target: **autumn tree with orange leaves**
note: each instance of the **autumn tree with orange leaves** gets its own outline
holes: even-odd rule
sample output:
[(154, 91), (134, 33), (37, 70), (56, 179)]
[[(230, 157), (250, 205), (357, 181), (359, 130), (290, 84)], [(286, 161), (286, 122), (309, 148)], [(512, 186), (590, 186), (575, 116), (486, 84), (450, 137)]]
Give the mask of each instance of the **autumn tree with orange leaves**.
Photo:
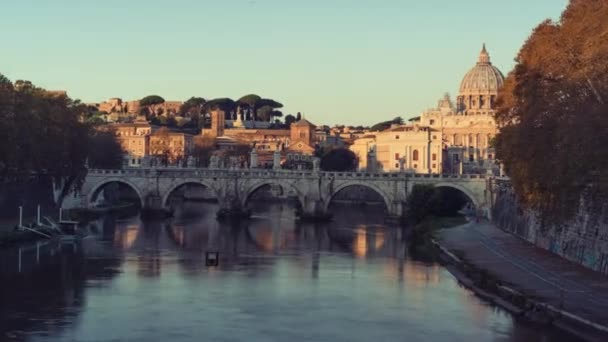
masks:
[(608, 0), (571, 0), (558, 22), (544, 21), (533, 32), (518, 54), (515, 68), (508, 76), (497, 103), (498, 108), (496, 118), (501, 130), (496, 140), (497, 158), (503, 162), (521, 203), (542, 213), (543, 219), (560, 220), (570, 218), (576, 211), (581, 198), (590, 199), (585, 203), (595, 203), (599, 206), (608, 193), (607, 179), (608, 175), (608, 19)]

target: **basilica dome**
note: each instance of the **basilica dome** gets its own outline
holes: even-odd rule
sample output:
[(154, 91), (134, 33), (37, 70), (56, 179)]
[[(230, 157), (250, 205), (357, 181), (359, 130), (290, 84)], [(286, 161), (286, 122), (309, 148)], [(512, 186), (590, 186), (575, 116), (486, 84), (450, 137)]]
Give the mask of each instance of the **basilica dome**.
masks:
[(457, 109), (459, 113), (472, 114), (491, 114), (495, 108), (495, 104), (498, 92), (504, 85), (504, 77), (500, 70), (491, 64), (489, 55), (484, 44), (477, 63), (465, 76), (461, 83), (459, 94), (457, 101)]
[(504, 82), (504, 77), (499, 69), (492, 65), (489, 55), (484, 44), (477, 63), (464, 77), (461, 83), (460, 90), (460, 95), (497, 95), (499, 89), (503, 88)]

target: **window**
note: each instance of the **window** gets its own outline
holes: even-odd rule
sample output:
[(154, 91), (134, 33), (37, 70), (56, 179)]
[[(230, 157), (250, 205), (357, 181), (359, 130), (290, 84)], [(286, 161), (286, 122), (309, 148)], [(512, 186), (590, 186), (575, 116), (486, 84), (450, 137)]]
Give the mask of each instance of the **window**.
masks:
[(435, 169), (436, 169), (436, 164), (432, 164), (432, 168)]
[(397, 135), (396, 134), (395, 139), (400, 139), (400, 137), (401, 136)]
[(435, 120), (430, 120), (430, 125), (434, 125), (435, 124)]
[(435, 135), (433, 135), (432, 139), (435, 140), (437, 139), (437, 136)]
[(399, 153), (395, 153), (395, 160), (399, 160), (400, 156)]
[(419, 154), (418, 150), (414, 150), (413, 153), (413, 158), (411, 158), (415, 161), (418, 161), (419, 159)]
[(437, 154), (433, 153), (432, 156), (432, 161), (436, 161), (437, 159)]
[(304, 132), (300, 132), (300, 138), (305, 138), (306, 137), (306, 133)]
[(418, 168), (418, 164), (414, 164), (414, 169), (417, 169)]
[(474, 154), (469, 154), (469, 161), (472, 162), (474, 161)]
[(488, 159), (492, 160), (493, 159), (493, 155), (492, 154), (488, 154)]
[(396, 163), (395, 166), (395, 168), (399, 168), (400, 167), (399, 163)]

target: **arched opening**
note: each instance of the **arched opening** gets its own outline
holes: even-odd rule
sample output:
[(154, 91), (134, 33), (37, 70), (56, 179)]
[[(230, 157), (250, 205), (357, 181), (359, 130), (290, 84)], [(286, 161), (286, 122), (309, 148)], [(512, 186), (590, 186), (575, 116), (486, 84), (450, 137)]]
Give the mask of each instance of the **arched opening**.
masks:
[(217, 196), (215, 192), (211, 187), (199, 182), (186, 182), (171, 187), (163, 200), (164, 207), (170, 210), (177, 219), (190, 219), (205, 216), (213, 216), (207, 214), (215, 214), (219, 208)]
[(88, 203), (91, 208), (102, 210), (122, 209), (126, 210), (130, 208), (141, 209), (143, 206), (143, 201), (141, 195), (135, 186), (127, 182), (119, 180), (112, 180), (103, 183), (95, 187), (91, 192)]
[(464, 190), (453, 186), (440, 185), (435, 187), (434, 201), (434, 215), (444, 217), (453, 217), (461, 215), (468, 216), (475, 214), (476, 206), (474, 199)]
[(380, 223), (384, 221), (389, 210), (389, 202), (386, 196), (379, 190), (368, 185), (356, 184), (352, 184), (339, 187), (326, 204), (326, 211), (332, 214), (335, 220), (347, 221), (353, 224), (376, 223)]
[(260, 216), (274, 218), (280, 220), (296, 218), (298, 213), (302, 207), (298, 192), (294, 187), (282, 185), (278, 183), (264, 183), (252, 187), (244, 199), (243, 206), (252, 213), (253, 217)]

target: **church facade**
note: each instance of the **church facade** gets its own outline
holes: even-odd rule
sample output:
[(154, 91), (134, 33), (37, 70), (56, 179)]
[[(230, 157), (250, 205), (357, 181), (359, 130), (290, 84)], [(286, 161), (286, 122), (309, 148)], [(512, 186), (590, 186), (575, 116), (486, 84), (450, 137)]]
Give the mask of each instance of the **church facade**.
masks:
[(504, 77), (500, 70), (492, 65), (489, 54), (484, 45), (479, 55), (478, 63), (463, 77), (455, 104), (447, 94), (439, 100), (437, 106), (422, 113), (420, 117), (405, 125), (395, 125), (384, 131), (376, 132), (356, 140), (350, 148), (358, 155), (361, 169), (373, 171), (403, 171), (421, 173), (477, 173), (498, 172), (498, 167), (494, 160), (495, 155), (492, 146), (492, 140), (498, 132), (494, 117), (498, 92), (504, 85)]

